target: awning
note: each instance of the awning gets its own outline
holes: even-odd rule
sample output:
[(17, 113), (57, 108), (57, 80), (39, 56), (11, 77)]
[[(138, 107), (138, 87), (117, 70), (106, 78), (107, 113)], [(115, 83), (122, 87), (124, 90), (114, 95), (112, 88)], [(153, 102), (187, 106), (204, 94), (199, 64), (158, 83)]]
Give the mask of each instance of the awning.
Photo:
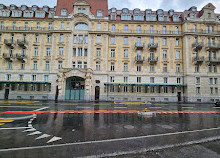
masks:
[(104, 85), (109, 85), (120, 86), (118, 85), (123, 86), (168, 86), (183, 87), (187, 87), (187, 85), (181, 84), (153, 84), (145, 83), (147, 84), (142, 83), (144, 84), (132, 83), (104, 83)]
[(51, 85), (51, 83), (47, 82), (41, 82), (27, 81), (0, 81), (0, 83), (7, 84), (46, 84)]

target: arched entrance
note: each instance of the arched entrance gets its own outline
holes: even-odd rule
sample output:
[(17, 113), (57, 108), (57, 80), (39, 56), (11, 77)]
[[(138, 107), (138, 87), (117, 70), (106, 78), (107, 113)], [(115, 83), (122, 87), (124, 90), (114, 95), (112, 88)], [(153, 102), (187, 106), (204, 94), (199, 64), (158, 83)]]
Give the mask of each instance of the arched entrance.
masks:
[(84, 100), (85, 92), (85, 79), (80, 77), (74, 76), (72, 77), (70, 77), (66, 79), (66, 83), (65, 98), (67, 100)]

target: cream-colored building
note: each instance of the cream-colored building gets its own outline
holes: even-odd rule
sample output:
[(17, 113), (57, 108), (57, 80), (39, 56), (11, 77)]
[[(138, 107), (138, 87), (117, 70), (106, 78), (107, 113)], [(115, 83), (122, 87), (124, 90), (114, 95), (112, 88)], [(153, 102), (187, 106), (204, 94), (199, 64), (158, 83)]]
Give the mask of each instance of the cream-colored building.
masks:
[(126, 8), (119, 10), (115, 8), (108, 9), (108, 0), (74, 0), (70, 1), (66, 0), (58, 0), (56, 8), (45, 6), (41, 8), (37, 6), (28, 7), (24, 5), (20, 7), (14, 5), (6, 6), (0, 4), (0, 99), (11, 99), (68, 100), (115, 100), (173, 102), (179, 101), (192, 102), (213, 102), (219, 100), (220, 54), (220, 14), (214, 13), (215, 7), (210, 3), (205, 6), (199, 12), (195, 6), (183, 12), (175, 12), (174, 10), (164, 11), (160, 9), (153, 11), (149, 9), (142, 11), (138, 9), (130, 10)]

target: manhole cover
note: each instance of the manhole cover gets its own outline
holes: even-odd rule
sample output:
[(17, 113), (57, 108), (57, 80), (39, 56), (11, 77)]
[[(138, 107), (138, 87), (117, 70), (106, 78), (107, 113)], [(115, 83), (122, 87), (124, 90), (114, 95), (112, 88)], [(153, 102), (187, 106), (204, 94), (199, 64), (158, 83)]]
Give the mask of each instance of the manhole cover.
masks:
[(126, 125), (125, 127), (124, 125), (124, 128), (129, 129), (134, 129), (134, 126), (130, 125)]

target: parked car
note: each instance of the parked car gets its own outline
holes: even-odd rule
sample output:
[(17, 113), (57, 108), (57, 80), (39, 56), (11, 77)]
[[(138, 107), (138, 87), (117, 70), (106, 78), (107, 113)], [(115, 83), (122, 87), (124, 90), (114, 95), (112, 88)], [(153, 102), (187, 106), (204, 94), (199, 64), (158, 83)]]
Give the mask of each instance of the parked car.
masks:
[(216, 107), (220, 107), (220, 101), (218, 101), (215, 103)]

